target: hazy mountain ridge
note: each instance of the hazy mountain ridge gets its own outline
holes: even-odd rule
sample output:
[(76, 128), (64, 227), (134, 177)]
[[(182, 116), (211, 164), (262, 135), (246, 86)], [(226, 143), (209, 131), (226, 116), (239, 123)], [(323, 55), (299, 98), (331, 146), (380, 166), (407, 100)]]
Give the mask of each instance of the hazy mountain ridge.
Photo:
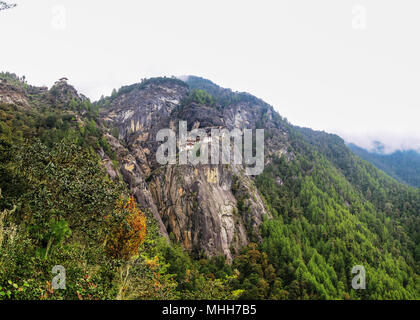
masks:
[(384, 154), (381, 148), (371, 151), (361, 148), (354, 144), (348, 144), (349, 148), (356, 154), (365, 160), (373, 164), (381, 170), (401, 182), (415, 187), (420, 188), (420, 153), (414, 150), (397, 151), (391, 154)]

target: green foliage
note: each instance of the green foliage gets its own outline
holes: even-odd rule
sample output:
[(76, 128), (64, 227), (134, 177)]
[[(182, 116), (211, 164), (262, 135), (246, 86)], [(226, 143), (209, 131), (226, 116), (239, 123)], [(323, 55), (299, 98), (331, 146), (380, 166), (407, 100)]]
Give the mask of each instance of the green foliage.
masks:
[[(5, 161), (4, 170), (8, 171), (14, 181), (20, 181), (22, 188), (21, 192), (8, 195), (8, 200), (18, 207), (1, 217), (0, 230), (0, 296), (7, 299), (175, 299), (183, 298), (200, 299), (226, 299), (230, 297), (228, 272), (222, 272), (210, 262), (200, 263), (191, 259), (186, 251), (179, 246), (173, 246), (161, 239), (153, 218), (148, 215), (147, 238), (139, 249), (139, 254), (127, 262), (106, 255), (105, 244), (107, 236), (114, 228), (110, 221), (118, 221), (118, 216), (110, 219), (109, 215), (119, 211), (115, 209), (116, 200), (125, 192), (123, 186), (107, 178), (96, 155), (88, 148), (81, 147), (64, 140), (50, 147), (39, 141), (12, 146), (4, 142), (1, 156)], [(51, 286), (51, 270), (54, 265), (65, 265), (67, 280), (66, 290), (53, 290)], [(224, 266), (224, 261), (218, 261), (218, 266)], [(6, 163), (14, 163), (11, 168)], [(6, 186), (10, 181), (2, 181)]]
[(238, 275), (233, 281), (232, 285), (240, 299), (267, 299), (286, 298), (287, 296), (281, 289), (281, 279), (277, 276), (274, 268), (272, 264), (270, 264), (266, 253), (259, 251), (257, 244), (252, 243), (244, 248), (239, 256), (234, 260), (233, 265)]
[[(107, 241), (125, 226), (116, 200), (129, 194), (126, 186), (109, 178), (102, 167), (98, 154), (101, 148), (116, 163), (116, 157), (104, 134), (107, 130), (118, 137), (118, 131), (106, 126), (98, 120), (99, 107), (108, 107), (113, 99), (137, 89), (168, 83), (187, 86), (179, 80), (167, 78), (150, 79), (135, 85), (122, 88), (110, 98), (103, 98), (94, 106), (87, 100), (73, 98), (53, 104), (63, 92), (58, 89), (50, 95), (26, 85), (23, 79), (11, 74), (1, 73), (0, 79), (29, 95), (34, 108), (26, 108), (0, 103), (0, 299), (327, 299), (419, 299), (420, 221), (420, 191), (400, 184), (353, 154), (337, 136), (294, 127), (273, 112), (271, 107), (251, 95), (234, 93), (203, 79), (192, 77), (187, 81), (192, 89), (181, 106), (199, 105), (198, 111), (217, 114), (225, 106), (238, 103), (257, 104), (263, 108), (256, 121), (257, 128), (267, 126), (266, 139), (278, 141), (276, 128), (281, 128), (288, 139), (282, 157), (273, 156), (262, 174), (255, 178), (255, 183), (273, 217), (263, 221), (259, 235), (250, 232), (249, 237), (254, 242), (243, 248), (231, 263), (223, 257), (195, 260), (178, 244), (173, 244), (161, 237), (156, 221), (146, 208), (141, 208), (146, 214), (147, 233), (144, 242), (139, 242), (125, 259), (107, 254)], [(236, 216), (248, 214), (251, 195), (247, 194), (239, 178), (235, 176), (232, 183), (232, 191), (237, 201)], [(367, 270), (367, 290), (356, 291), (351, 288), (351, 268), (362, 264)], [(52, 266), (65, 265), (67, 278), (67, 290), (52, 290)]]
[(60, 220), (56, 221), (54, 219), (50, 221), (49, 226), (49, 239), (46, 250), (45, 255), (46, 258), (47, 256), (49, 251), (53, 242), (54, 242), (58, 245), (62, 243), (62, 241), (70, 237), (72, 232), (68, 225), (68, 223), (64, 220)]
[(188, 79), (186, 81), (192, 92), (204, 92), (211, 97), (212, 104), (216, 104), (221, 106), (223, 108), (233, 104), (244, 103), (263, 105), (268, 107), (268, 104), (252, 95), (244, 92), (234, 92), (231, 90), (222, 88), (210, 81), (209, 80), (194, 76), (188, 76)]
[(184, 99), (183, 104), (187, 105), (192, 103), (203, 104), (208, 106), (212, 106), (215, 102), (212, 96), (205, 91), (203, 90), (195, 89), (190, 92), (188, 96)]
[(408, 184), (414, 187), (420, 188), (420, 154), (412, 150), (408, 151), (397, 151), (391, 154), (379, 154), (368, 151), (351, 144), (349, 146), (351, 150), (365, 160), (370, 162), (383, 171), (400, 182)]
[[(17, 208), (13, 214), (9, 214), (3, 224), (4, 235), (0, 250), (0, 269), (4, 270), (0, 275), (0, 286), (6, 288), (9, 281), (19, 284), (23, 279), (33, 286), (29, 296), (22, 296), (20, 292), (7, 298), (51, 298), (55, 299), (68, 298), (77, 298), (81, 292), (77, 289), (84, 274), (91, 269), (95, 269), (95, 275), (100, 282), (102, 272), (115, 274), (111, 261), (106, 261), (104, 248), (100, 244), (109, 232), (108, 225), (103, 218), (113, 210), (115, 202), (124, 191), (122, 185), (107, 179), (96, 155), (88, 149), (63, 141), (49, 148), (37, 140), (31, 144), (24, 143), (15, 147), (10, 159), (14, 166), (7, 168), (12, 179), (8, 181), (1, 181), (4, 185), (18, 180), (22, 184), (20, 193), (7, 195), (10, 202), (14, 203)], [(53, 292), (51, 288), (51, 266), (65, 264), (70, 286), (64, 291)], [(101, 283), (102, 294), (97, 297), (105, 298), (112, 293), (112, 283)], [(90, 292), (88, 296), (94, 297)]]
[[(316, 148), (327, 155), (325, 157), (305, 142), (306, 138), (314, 144), (313, 136), (307, 131), (305, 139), (297, 133), (292, 143), (294, 150), (299, 150), (295, 159), (291, 161), (283, 157), (276, 159), (256, 180), (259, 189), (264, 196), (273, 214), (277, 218), (263, 222), (262, 231), (263, 243), (261, 249), (266, 253), (282, 281), (282, 288), (290, 299), (419, 299), (416, 283), (418, 279), (418, 261), (415, 256), (415, 245), (418, 241), (419, 219), (415, 213), (419, 212), (420, 196), (418, 191), (401, 185), (351, 154), (340, 140), (331, 141), (323, 146), (325, 137), (318, 137)], [(356, 291), (351, 288), (351, 268), (356, 265), (362, 265), (366, 268), (368, 277), (366, 290)], [(279, 177), (284, 183), (280, 185), (275, 182)]]

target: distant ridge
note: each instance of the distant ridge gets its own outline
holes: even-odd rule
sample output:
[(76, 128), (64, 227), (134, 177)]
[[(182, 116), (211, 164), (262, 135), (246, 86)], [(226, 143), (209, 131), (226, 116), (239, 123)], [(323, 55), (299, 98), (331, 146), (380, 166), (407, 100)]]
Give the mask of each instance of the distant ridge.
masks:
[(408, 150), (400, 151), (400, 150), (390, 154), (386, 154), (383, 152), (384, 148), (383, 144), (379, 142), (375, 142), (375, 150), (369, 151), (351, 143), (347, 145), (353, 152), (372, 164), (392, 177), (401, 182), (415, 187), (420, 188), (420, 153), (414, 150)]

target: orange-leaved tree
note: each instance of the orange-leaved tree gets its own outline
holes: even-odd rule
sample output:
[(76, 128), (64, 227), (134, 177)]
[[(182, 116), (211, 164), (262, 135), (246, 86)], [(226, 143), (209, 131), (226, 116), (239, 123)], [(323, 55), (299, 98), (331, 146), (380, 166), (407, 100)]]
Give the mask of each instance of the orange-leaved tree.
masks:
[(138, 249), (145, 239), (146, 235), (146, 218), (143, 212), (138, 208), (136, 206), (134, 198), (131, 196), (129, 200), (120, 199), (117, 203), (114, 216), (117, 220), (115, 224), (111, 229), (111, 233), (109, 236), (107, 243), (107, 248), (110, 255), (118, 259), (129, 260), (138, 253)]

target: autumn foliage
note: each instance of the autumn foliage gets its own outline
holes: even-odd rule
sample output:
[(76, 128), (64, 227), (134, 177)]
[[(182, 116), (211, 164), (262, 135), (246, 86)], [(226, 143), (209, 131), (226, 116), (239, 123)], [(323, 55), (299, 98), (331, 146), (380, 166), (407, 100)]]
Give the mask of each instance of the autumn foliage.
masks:
[(116, 210), (116, 216), (121, 217), (113, 228), (107, 243), (107, 248), (110, 255), (116, 258), (128, 260), (137, 254), (139, 246), (142, 244), (146, 236), (146, 218), (143, 212), (138, 208), (137, 208), (133, 197), (130, 197), (129, 201), (120, 199), (117, 203)]

